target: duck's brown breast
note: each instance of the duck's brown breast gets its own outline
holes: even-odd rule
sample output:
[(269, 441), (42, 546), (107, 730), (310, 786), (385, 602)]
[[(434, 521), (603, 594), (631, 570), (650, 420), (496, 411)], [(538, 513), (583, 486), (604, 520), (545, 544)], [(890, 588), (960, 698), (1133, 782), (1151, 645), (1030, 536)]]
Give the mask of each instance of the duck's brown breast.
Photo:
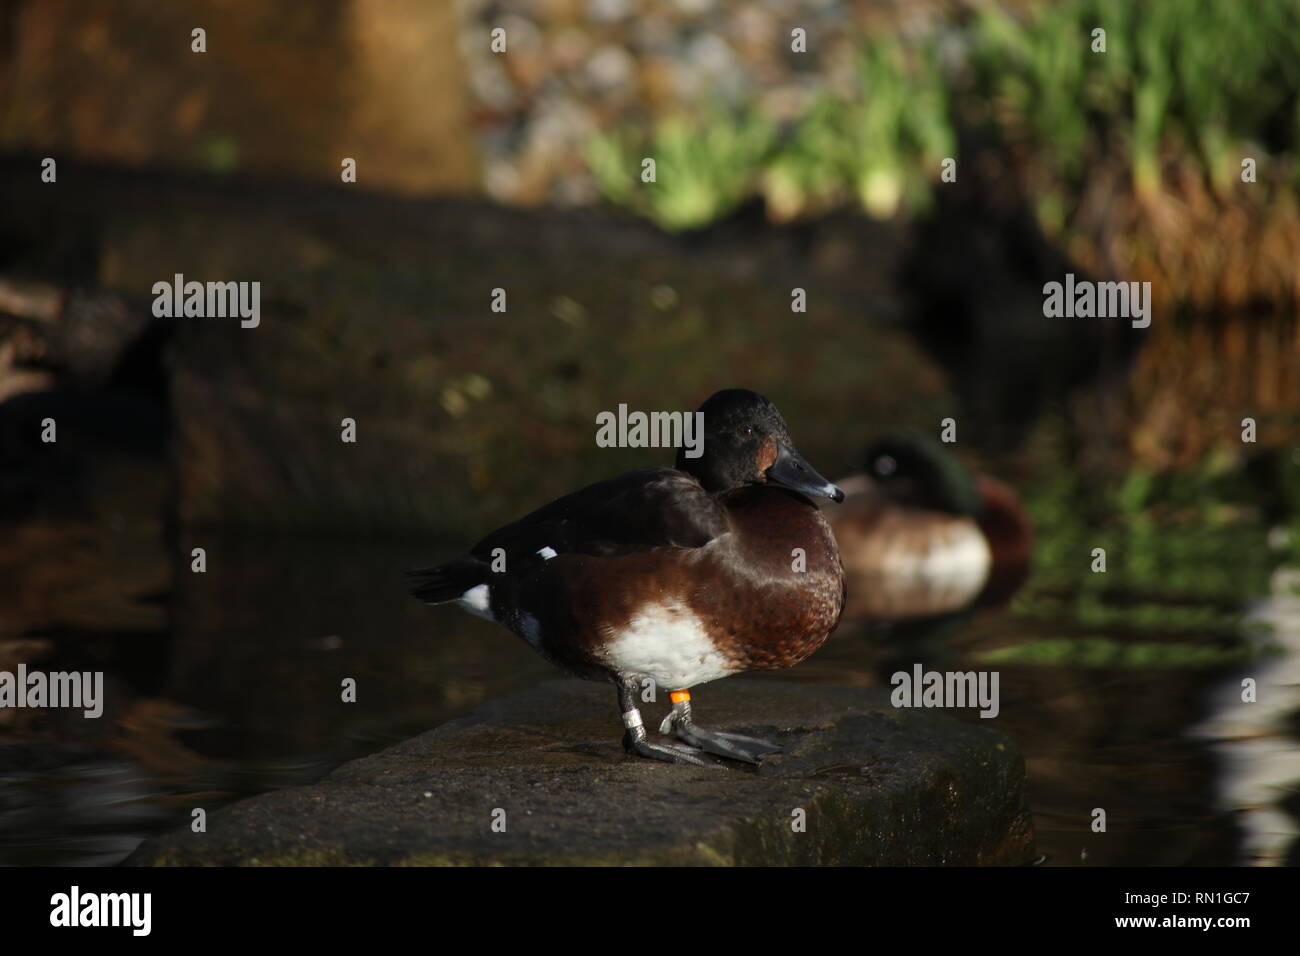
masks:
[(692, 597), (692, 605), (704, 620), (712, 622), (714, 642), (742, 656), (748, 669), (777, 669), (793, 666), (809, 656), (825, 642), (838, 623), (844, 607), (844, 573), (832, 531), (817, 507), (801, 495), (775, 488), (758, 487), (736, 493), (726, 501), (733, 530), (727, 547), (708, 557), (714, 569), (699, 576), (701, 584), (718, 581), (719, 587), (700, 587)]
[(548, 621), (539, 649), (555, 662), (577, 672), (596, 666), (613, 671), (661, 666), (662, 676), (694, 674), (697, 683), (745, 670), (785, 668), (802, 661), (824, 643), (840, 619), (844, 601), (844, 578), (833, 534), (817, 508), (802, 496), (776, 489), (755, 488), (729, 496), (726, 506), (732, 529), (699, 549), (662, 548), (618, 557), (569, 556), (546, 562), (543, 575), (529, 590), (537, 616)]

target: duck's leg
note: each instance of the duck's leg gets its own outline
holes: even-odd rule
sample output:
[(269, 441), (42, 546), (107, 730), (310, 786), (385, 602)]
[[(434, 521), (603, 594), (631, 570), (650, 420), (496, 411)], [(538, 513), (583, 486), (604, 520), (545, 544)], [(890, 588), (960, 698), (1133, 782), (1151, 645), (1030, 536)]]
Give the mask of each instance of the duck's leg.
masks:
[(756, 764), (760, 755), (780, 752), (780, 746), (770, 741), (736, 733), (707, 730), (696, 725), (693, 721), (689, 691), (683, 690), (671, 692), (672, 709), (661, 724), (660, 732), (665, 734), (674, 733), (681, 740), (704, 751), (717, 755)]
[(718, 766), (703, 757), (703, 751), (692, 746), (653, 743), (647, 740), (647, 734), (636, 701), (638, 685), (636, 677), (620, 678), (618, 685), (619, 704), (626, 731), (623, 740), (624, 747), (628, 752), (641, 756), (673, 763), (700, 766)]

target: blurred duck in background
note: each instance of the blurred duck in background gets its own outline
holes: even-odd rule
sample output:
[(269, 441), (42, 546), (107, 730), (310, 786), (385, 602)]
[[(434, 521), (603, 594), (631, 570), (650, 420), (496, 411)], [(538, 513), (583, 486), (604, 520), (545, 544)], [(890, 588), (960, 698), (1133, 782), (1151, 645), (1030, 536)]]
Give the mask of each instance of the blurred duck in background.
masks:
[(844, 620), (888, 622), (940, 617), (977, 608), (1005, 605), (1028, 576), (1033, 546), (1033, 527), (1014, 491), (987, 475), (974, 475), (936, 442), (911, 430), (886, 434), (867, 449), (865, 471), (838, 482), (847, 497), (842, 504), (823, 507), (835, 535), (844, 565), (848, 594)]

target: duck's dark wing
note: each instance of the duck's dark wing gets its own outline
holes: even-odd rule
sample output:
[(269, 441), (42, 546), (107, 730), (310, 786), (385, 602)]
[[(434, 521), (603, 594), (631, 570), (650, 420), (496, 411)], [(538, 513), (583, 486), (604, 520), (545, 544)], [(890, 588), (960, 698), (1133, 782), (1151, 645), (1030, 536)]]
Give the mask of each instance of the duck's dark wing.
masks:
[(688, 474), (671, 468), (648, 468), (630, 472), (586, 487), (559, 499), (490, 534), (471, 549), (472, 556), (489, 561), (495, 548), (503, 548), (508, 556), (531, 555), (547, 547), (557, 555), (572, 554), (609, 556), (633, 553), (659, 547), (698, 548), (729, 530), (725, 510)]

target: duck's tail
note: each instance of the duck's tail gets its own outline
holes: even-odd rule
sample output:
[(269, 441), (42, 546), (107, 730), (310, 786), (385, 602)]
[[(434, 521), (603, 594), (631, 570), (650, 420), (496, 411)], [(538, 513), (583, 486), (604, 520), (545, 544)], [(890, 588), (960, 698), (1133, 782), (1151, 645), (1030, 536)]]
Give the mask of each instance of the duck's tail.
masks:
[(436, 604), (467, 599), (474, 588), (487, 585), (489, 564), (471, 556), (466, 556), (441, 565), (405, 571), (407, 588), (414, 597), (429, 604)]

